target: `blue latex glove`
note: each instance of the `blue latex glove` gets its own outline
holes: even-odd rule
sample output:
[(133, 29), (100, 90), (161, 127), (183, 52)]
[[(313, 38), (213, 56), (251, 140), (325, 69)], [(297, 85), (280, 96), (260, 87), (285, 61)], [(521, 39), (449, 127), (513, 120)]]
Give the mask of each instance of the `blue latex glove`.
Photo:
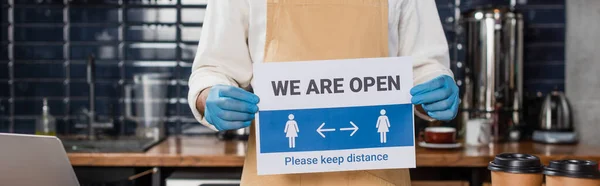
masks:
[(216, 85), (210, 88), (206, 101), (205, 108), (205, 117), (207, 121), (215, 126), (219, 130), (229, 130), (243, 128), (249, 126), (254, 118), (255, 114), (258, 110), (257, 103), (259, 102), (259, 98), (254, 94), (240, 88), (232, 86), (220, 85)]
[(446, 121), (454, 119), (457, 113), (459, 104), (459, 90), (454, 80), (450, 76), (444, 75), (436, 78), (430, 81), (416, 86), (412, 88), (410, 92), (412, 96), (412, 103), (416, 105), (421, 104), (423, 108), (427, 113), (431, 117), (435, 119), (440, 120)]

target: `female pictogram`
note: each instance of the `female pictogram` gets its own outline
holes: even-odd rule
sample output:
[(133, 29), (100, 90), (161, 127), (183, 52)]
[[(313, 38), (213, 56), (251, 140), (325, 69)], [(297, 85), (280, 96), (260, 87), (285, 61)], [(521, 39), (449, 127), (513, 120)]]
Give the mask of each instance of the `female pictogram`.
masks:
[(299, 131), (297, 123), (294, 119), (294, 115), (292, 114), (291, 113), (288, 117), (289, 120), (286, 123), (285, 129), (284, 132), (289, 141), (289, 148), (295, 148), (295, 138), (298, 137), (298, 133)]
[(378, 129), (377, 132), (380, 133), (380, 143), (385, 143), (387, 142), (387, 138), (386, 133), (389, 132), (390, 123), (388, 117), (384, 114), (386, 114), (386, 112), (383, 108), (380, 112), (381, 116), (378, 117), (376, 128)]

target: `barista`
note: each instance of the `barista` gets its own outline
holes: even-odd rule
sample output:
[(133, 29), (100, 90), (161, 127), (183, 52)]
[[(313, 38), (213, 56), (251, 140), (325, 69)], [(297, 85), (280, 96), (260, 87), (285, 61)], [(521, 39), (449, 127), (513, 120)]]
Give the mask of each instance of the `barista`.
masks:
[[(383, 26), (388, 32), (385, 54), (391, 56), (412, 56), (414, 60), (413, 70), (415, 86), (410, 91), (413, 104), (422, 106), (429, 116), (438, 120), (451, 120), (456, 116), (458, 105), (458, 88), (449, 69), (449, 58), (448, 45), (443, 31), (434, 0), (355, 0), (336, 0), (321, 1), (289, 0), (280, 1), (268, 0), (209, 0), (198, 50), (192, 68), (189, 84), (188, 102), (196, 119), (206, 126), (216, 130), (230, 130), (248, 127), (251, 123), (258, 108), (259, 97), (248, 91), (253, 75), (252, 64), (268, 61), (265, 53), (270, 54), (265, 48), (270, 38), (267, 34), (267, 23), (271, 18), (267, 12), (268, 7), (265, 3), (299, 3), (310, 2), (311, 7), (321, 6), (319, 10), (336, 7), (326, 3), (338, 2), (345, 3), (385, 3), (385, 12), (376, 12), (370, 15), (389, 14), (387, 24)], [(327, 27), (338, 24), (335, 20), (330, 23), (319, 24)], [(305, 13), (290, 12), (305, 16), (316, 12)], [(303, 50), (308, 54), (319, 51)], [(346, 13), (353, 11), (356, 7), (350, 7)], [(364, 30), (370, 28), (359, 28)], [(314, 29), (315, 25), (309, 29)]]
[[(249, 87), (252, 76), (252, 63), (261, 63), (263, 59), (265, 41), (265, 22), (266, 10), (255, 3), (249, 3), (249, 0), (209, 0), (198, 50), (193, 65), (189, 83), (188, 101), (196, 119), (206, 126), (218, 130), (230, 130), (248, 127), (258, 109), (259, 97), (243, 89)], [(389, 56), (413, 56), (415, 60), (413, 67), (414, 71), (415, 85), (411, 90), (413, 105), (422, 104), (423, 108), (432, 118), (440, 120), (451, 120), (456, 116), (458, 105), (458, 88), (453, 79), (453, 75), (449, 68), (449, 55), (447, 42), (442, 29), (434, 0), (389, 0), (390, 7), (394, 4), (398, 4), (397, 8), (389, 8), (393, 15), (399, 14), (399, 17), (390, 17), (390, 23), (397, 24), (397, 28), (390, 27), (389, 46), (392, 51)]]

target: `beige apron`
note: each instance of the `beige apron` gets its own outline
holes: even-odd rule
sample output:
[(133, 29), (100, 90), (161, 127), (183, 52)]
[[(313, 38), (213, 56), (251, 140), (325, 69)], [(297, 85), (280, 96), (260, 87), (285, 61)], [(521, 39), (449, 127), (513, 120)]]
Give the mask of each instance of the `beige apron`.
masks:
[[(267, 0), (267, 24), (264, 62), (272, 62), (363, 58), (382, 57), (388, 57), (388, 0)], [(410, 180), (408, 169), (334, 172), (328, 173), (293, 174), (281, 175), (258, 176), (256, 166), (256, 145), (254, 128), (252, 125), (242, 179), (242, 186), (335, 186), (339, 185), (352, 186), (410, 186)]]

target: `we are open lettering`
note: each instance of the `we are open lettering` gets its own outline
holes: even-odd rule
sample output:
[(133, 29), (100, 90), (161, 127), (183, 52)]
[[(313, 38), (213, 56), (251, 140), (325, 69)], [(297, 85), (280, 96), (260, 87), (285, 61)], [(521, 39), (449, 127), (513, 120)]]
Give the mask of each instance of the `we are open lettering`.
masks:
[(352, 92), (384, 91), (392, 91), (401, 89), (400, 80), (400, 75), (395, 75), (393, 76), (386, 76), (366, 77), (360, 78), (355, 76), (345, 83), (345, 78), (321, 79), (311, 79), (308, 83), (306, 90), (301, 90), (302, 84), (301, 80), (293, 80), (271, 81), (272, 88), (274, 96), (300, 95), (323, 94), (338, 94), (345, 93), (347, 89)]

